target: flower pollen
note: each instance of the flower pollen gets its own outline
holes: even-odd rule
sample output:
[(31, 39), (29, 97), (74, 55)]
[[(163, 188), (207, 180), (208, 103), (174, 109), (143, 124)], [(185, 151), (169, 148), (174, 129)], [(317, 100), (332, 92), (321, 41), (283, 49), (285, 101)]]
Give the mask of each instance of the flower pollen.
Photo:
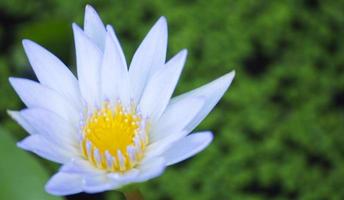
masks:
[(97, 110), (87, 117), (87, 119), (83, 121), (82, 134), (81, 146), (83, 154), (93, 165), (99, 168), (114, 172), (124, 172), (136, 166), (143, 157), (143, 153), (148, 142), (148, 137), (147, 135), (148, 131), (147, 120), (143, 118), (141, 114), (136, 111), (136, 106), (131, 106), (131, 108), (127, 109), (118, 101), (113, 107), (108, 103), (104, 103), (101, 109)]

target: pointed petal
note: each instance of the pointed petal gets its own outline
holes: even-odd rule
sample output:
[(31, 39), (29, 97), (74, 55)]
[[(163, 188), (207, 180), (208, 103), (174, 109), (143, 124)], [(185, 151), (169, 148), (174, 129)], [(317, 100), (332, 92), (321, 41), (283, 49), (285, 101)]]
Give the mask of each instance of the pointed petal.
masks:
[(36, 134), (27, 137), (21, 141), (17, 143), (17, 146), (25, 150), (30, 151), (38, 155), (43, 158), (59, 163), (64, 163), (66, 162), (74, 156), (74, 152), (69, 152), (65, 149), (51, 142), (41, 135)]
[(90, 109), (99, 104), (100, 69), (102, 57), (102, 53), (100, 49), (91, 41), (89, 37), (85, 35), (83, 31), (75, 24), (73, 24), (73, 28), (75, 43), (77, 63), (77, 70), (80, 88), (81, 93)]
[(133, 57), (129, 70), (130, 81), (132, 84), (134, 101), (139, 102), (143, 91), (150, 76), (154, 74), (158, 69), (162, 67), (165, 62), (166, 58), (167, 42), (167, 25), (165, 17), (161, 17), (149, 32), (139, 47), (136, 51)]
[(174, 144), (170, 149), (166, 151), (163, 155), (166, 161), (167, 165), (171, 165), (182, 161), (196, 154), (201, 151), (206, 147), (209, 145), (213, 138), (213, 136), (211, 132), (201, 132), (199, 133), (195, 133), (188, 136), (187, 136)]
[(235, 73), (234, 71), (233, 71), (201, 87), (176, 97), (171, 100), (170, 104), (172, 104), (182, 100), (186, 98), (197, 97), (201, 97), (205, 98), (205, 102), (203, 107), (201, 110), (191, 122), (187, 125), (186, 129), (189, 133), (190, 132), (203, 120), (214, 107), (218, 102), (230, 85), (234, 77)]
[[(151, 135), (150, 142), (153, 143), (166, 137), (172, 134), (182, 131), (190, 122), (190, 121), (194, 119), (199, 112), (202, 107), (203, 107), (205, 98), (200, 97), (196, 97), (194, 98), (189, 98), (181, 100), (169, 105), (164, 112), (158, 121), (158, 122), (152, 125), (152, 130)], [(184, 135), (180, 137), (184, 137)], [(188, 132), (185, 133), (188, 134)]]
[(179, 78), (184, 65), (187, 53), (187, 50), (183, 50), (175, 56), (167, 63), (165, 67), (160, 70), (155, 74), (152, 77), (149, 81), (145, 89), (139, 106), (143, 113), (150, 117), (152, 123), (156, 122), (159, 118), (165, 109), (172, 95)]
[(21, 116), (38, 132), (36, 133), (46, 137), (50, 141), (70, 150), (77, 148), (79, 139), (78, 135), (77, 128), (57, 115), (50, 111), (39, 108), (32, 108), (26, 109), (20, 112)]
[(62, 196), (74, 194), (82, 192), (82, 188), (83, 182), (82, 176), (78, 174), (70, 174), (62, 172), (58, 172), (49, 180), (45, 187), (45, 190), (49, 193), (55, 195)]
[(101, 71), (101, 85), (103, 100), (110, 100), (114, 101), (119, 99), (124, 103), (128, 104), (130, 100), (130, 95), (128, 71), (126, 62), (122, 50), (113, 30), (112, 27), (108, 26), (108, 32), (106, 36), (106, 41), (104, 54)]
[(116, 47), (115, 46), (116, 52), (119, 54), (117, 55), (120, 62), (122, 62), (122, 65), (126, 67), (125, 69), (128, 71), (128, 67), (124, 53), (119, 41), (119, 40), (116, 35), (114, 28), (110, 25), (107, 25), (106, 28), (107, 31), (110, 35), (113, 40), (114, 43)]
[(84, 31), (87, 36), (102, 50), (104, 50), (104, 46), (106, 31), (104, 25), (99, 16), (93, 7), (89, 5), (86, 5), (85, 11), (84, 26)]
[(29, 59), (31, 65), (39, 81), (44, 85), (58, 92), (65, 97), (74, 104), (77, 108), (80, 108), (80, 94), (77, 80), (71, 72), (59, 59), (39, 45), (31, 41), (27, 40), (23, 40), (23, 45), (26, 53)]
[(23, 127), (25, 131), (32, 135), (32, 134), (36, 134), (36, 132), (32, 126), (22, 117), (19, 111), (14, 111), (8, 110), (7, 112), (10, 116), (13, 119), (21, 126)]
[(30, 108), (30, 107), (43, 108), (51, 111), (57, 114), (65, 119), (74, 123), (79, 123), (79, 111), (62, 96), (53, 90), (36, 82), (27, 79), (17, 78), (9, 78), (10, 83), (26, 106)]

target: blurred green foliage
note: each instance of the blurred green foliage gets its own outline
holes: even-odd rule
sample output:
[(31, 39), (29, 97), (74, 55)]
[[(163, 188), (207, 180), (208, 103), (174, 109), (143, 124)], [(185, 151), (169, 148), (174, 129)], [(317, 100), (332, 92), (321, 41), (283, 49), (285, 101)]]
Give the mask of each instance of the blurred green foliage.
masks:
[[(235, 68), (237, 75), (231, 88), (208, 118), (200, 125), (199, 130), (208, 129), (215, 131), (214, 143), (202, 153), (187, 161), (168, 168), (162, 176), (140, 186), (146, 199), (176, 200), (237, 199), (344, 199), (344, 76), (344, 2), (332, 0), (250, 1), (202, 0), (147, 1), (99, 0), (87, 1), (98, 10), (104, 22), (114, 25), (128, 58), (132, 56), (135, 49), (158, 17), (162, 15), (167, 17), (169, 24), (169, 57), (183, 48), (189, 49), (189, 57), (176, 94), (195, 88)], [(24, 137), (25, 133), (5, 113), (6, 108), (19, 109), (23, 107), (7, 82), (7, 76), (18, 76), (34, 78), (21, 46), (21, 39), (28, 38), (40, 43), (58, 56), (73, 69), (75, 64), (71, 27), (71, 22), (75, 21), (81, 24), (86, 1), (52, 0), (48, 1), (26, 0), (0, 1), (0, 113), (1, 125), (5, 131), (0, 134), (10, 134), (18, 140)], [(14, 149), (15, 143), (6, 136), (0, 136), (1, 169), (6, 165), (25, 167), (25, 173), (35, 173), (38, 186), (47, 179), (46, 172), (51, 174), (56, 170), (56, 166), (31, 155), (32, 162)], [(0, 171), (0, 199), (4, 199), (8, 191), (3, 190), (16, 180), (22, 183), (17, 185), (18, 192), (29, 193), (42, 193), (42, 188), (32, 186), (29, 192), (21, 184), (34, 183), (36, 180), (17, 173), (14, 169)], [(68, 197), (68, 199), (124, 199), (119, 193), (114, 191), (101, 195), (91, 195), (81, 194)], [(31, 172), (31, 163), (39, 160), (41, 167), (34, 165)]]
[(40, 165), (38, 161), (34, 159), (23, 151), (19, 149), (14, 145), (15, 141), (10, 135), (10, 134), (1, 129), (0, 130), (0, 139), (1, 143), (0, 147), (0, 151), (3, 152), (1, 155), (2, 162), (0, 164), (0, 170), (1, 190), (0, 195), (1, 199), (14, 199), (36, 200), (40, 199), (49, 200), (62, 200), (61, 198), (55, 197), (43, 192), (44, 190), (45, 180), (49, 177), (47, 172), (44, 167)]

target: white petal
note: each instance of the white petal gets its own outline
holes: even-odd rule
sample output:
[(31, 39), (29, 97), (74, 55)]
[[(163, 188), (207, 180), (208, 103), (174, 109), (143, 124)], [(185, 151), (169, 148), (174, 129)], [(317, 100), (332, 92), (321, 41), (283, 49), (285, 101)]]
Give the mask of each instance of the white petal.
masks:
[(166, 165), (164, 159), (161, 157), (155, 157), (157, 158), (145, 159), (144, 159), (140, 165), (138, 167), (124, 173), (112, 173), (108, 174), (108, 177), (111, 181), (112, 189), (115, 189), (131, 183), (136, 183), (143, 182), (158, 176), (164, 171)]
[(128, 104), (130, 100), (129, 78), (128, 73), (127, 65), (122, 50), (113, 30), (110, 26), (107, 26), (108, 32), (106, 36), (106, 41), (104, 54), (101, 71), (101, 85), (103, 100), (110, 100), (114, 101), (119, 99), (124, 103)]
[(8, 110), (7, 112), (11, 117), (12, 118), (20, 125), (30, 134), (31, 134), (31, 135), (36, 133), (36, 132), (32, 126), (22, 117), (19, 111), (12, 111)]
[(84, 31), (87, 36), (102, 50), (104, 50), (104, 46), (105, 38), (106, 33), (104, 25), (99, 16), (92, 6), (88, 5), (87, 4), (85, 10), (84, 27)]
[(108, 190), (112, 190), (120, 188), (125, 185), (128, 184), (133, 183), (138, 174), (138, 170), (134, 169), (131, 170), (123, 173), (109, 173), (104, 175), (84, 176), (84, 191), (88, 193), (92, 193), (101, 192)]
[(91, 176), (84, 176), (84, 182), (83, 191), (85, 191), (87, 193), (97, 193), (106, 191), (112, 189), (112, 186), (109, 178), (104, 174), (105, 175)]
[(165, 167), (166, 166), (163, 158), (161, 157), (155, 157), (157, 158), (148, 159), (144, 159), (142, 162), (138, 167), (124, 173), (111, 173), (107, 175), (111, 182), (111, 189), (116, 189), (128, 184), (132, 183), (136, 183), (143, 182), (158, 176), (164, 171)]
[(42, 136), (37, 134), (35, 134), (27, 137), (21, 141), (17, 143), (17, 146), (28, 151), (34, 152), (35, 154), (39, 155), (39, 156), (57, 163), (63, 163), (67, 162), (74, 156), (74, 152), (68, 152), (67, 150), (60, 146), (53, 143)]
[(81, 93), (89, 107), (92, 108), (99, 105), (100, 75), (100, 69), (102, 57), (102, 53), (100, 49), (91, 41), (89, 37), (85, 35), (83, 31), (75, 24), (73, 24), (73, 28), (75, 44), (76, 51), (77, 65), (77, 70), (80, 88)]
[(94, 167), (88, 160), (85, 160), (81, 158), (74, 158), (62, 166), (60, 170), (62, 172), (69, 173), (73, 173), (87, 175), (98, 175), (103, 174), (106, 172), (104, 171)]
[(46, 191), (51, 194), (61, 196), (69, 195), (78, 193), (82, 192), (82, 188), (83, 182), (82, 176), (78, 174), (71, 174), (62, 172), (58, 172), (49, 180), (45, 187)]
[[(85, 163), (79, 165), (79, 169), (75, 168), (76, 166), (73, 167), (66, 171), (67, 165), (63, 166), (58, 174), (63, 174), (63, 176), (69, 175), (73, 175), (74, 177), (78, 177), (78, 181), (76, 185), (82, 188), (81, 190), (88, 193), (92, 193), (103, 192), (103, 191), (117, 189), (125, 185), (132, 183), (142, 182), (155, 177), (161, 174), (165, 167), (164, 159), (162, 157), (158, 157), (153, 159), (147, 160), (141, 164), (138, 168), (130, 169), (132, 170), (122, 173), (91, 173), (89, 166), (85, 171)], [(68, 186), (68, 179), (64, 180), (60, 179), (60, 186), (64, 184)], [(58, 190), (61, 187), (57, 187)], [(75, 183), (73, 180), (73, 184)]]
[(154, 143), (155, 142), (170, 135), (181, 131), (188, 125), (191, 120), (195, 118), (197, 113), (198, 114), (204, 103), (204, 98), (200, 97), (193, 98), (189, 98), (178, 101), (169, 105), (164, 112), (158, 121), (158, 122), (152, 125), (152, 131), (150, 135), (150, 142)]
[(20, 112), (21, 116), (38, 132), (36, 133), (45, 137), (51, 141), (51, 142), (69, 149), (70, 151), (74, 147), (78, 146), (79, 139), (78, 135), (77, 128), (57, 115), (50, 111), (39, 108), (31, 108), (29, 109), (25, 109)]
[(107, 174), (109, 174), (104, 170), (98, 169), (91, 165), (89, 161), (84, 160), (80, 158), (76, 158), (67, 163), (61, 167), (60, 172), (60, 173), (64, 173), (80, 175), (82, 179), (82, 191), (85, 192), (90, 193), (103, 192), (103, 191), (112, 189), (115, 185), (119, 187), (121, 185), (112, 183), (115, 182), (109, 178), (108, 178)]
[(138, 183), (139, 182), (143, 182), (156, 177), (162, 174), (165, 168), (166, 164), (164, 158), (160, 157), (152, 159), (148, 160), (147, 160), (141, 164), (141, 166), (137, 169), (140, 171), (136, 178), (134, 182)]
[(171, 165), (182, 161), (196, 154), (201, 151), (206, 147), (209, 145), (213, 138), (213, 136), (211, 132), (201, 132), (199, 133), (195, 133), (188, 136), (187, 136), (174, 144), (171, 148), (166, 151), (163, 155), (166, 161), (167, 165)]
[(145, 159), (150, 159), (155, 157), (160, 156), (168, 149), (172, 146), (174, 145), (174, 143), (178, 141), (182, 138), (186, 136), (189, 132), (184, 131), (180, 131), (171, 134), (157, 141), (151, 143), (147, 146), (145, 155)]
[(139, 102), (144, 88), (151, 75), (154, 74), (157, 69), (161, 68), (165, 62), (166, 58), (167, 42), (167, 25), (165, 17), (161, 17), (149, 32), (135, 53), (132, 60), (129, 71), (130, 80), (132, 84), (134, 101)]
[(188, 125), (185, 129), (190, 132), (203, 120), (218, 102), (230, 85), (234, 77), (235, 73), (234, 71), (233, 71), (201, 87), (176, 97), (171, 100), (170, 104), (177, 103), (175, 102), (180, 101), (186, 98), (197, 97), (203, 97), (205, 98), (205, 102), (203, 107), (199, 113), (196, 116)]
[(139, 106), (142, 112), (148, 116), (149, 116), (152, 123), (155, 123), (161, 115), (165, 109), (172, 95), (179, 78), (186, 59), (187, 51), (183, 50), (175, 56), (167, 63), (165, 67), (161, 69), (156, 73), (155, 73), (149, 81), (145, 89)]
[(111, 189), (111, 185), (109, 179), (104, 175), (84, 175), (76, 173), (68, 173), (60, 171), (51, 178), (46, 186), (46, 190), (50, 193), (56, 195), (69, 195), (81, 192), (93, 193), (100, 192)]
[(23, 45), (32, 67), (39, 81), (44, 85), (52, 89), (57, 91), (66, 98), (73, 103), (75, 107), (80, 108), (80, 94), (79, 90), (78, 83), (74, 76), (71, 72), (59, 59), (39, 45), (31, 41), (27, 40), (23, 40)]
[(140, 171), (138, 169), (134, 168), (130, 170), (123, 173), (119, 173), (115, 172), (111, 173), (108, 173), (107, 176), (111, 181), (112, 186), (115, 187), (119, 187), (126, 184), (133, 182), (138, 175)]
[(9, 80), (11, 84), (21, 99), (27, 107), (31, 107), (42, 108), (49, 110), (57, 114), (67, 120), (72, 121), (72, 123), (78, 123), (79, 119), (79, 111), (74, 107), (62, 96), (53, 90), (36, 82), (27, 79), (17, 78), (10, 78)]
[(122, 63), (126, 68), (127, 71), (128, 69), (126, 59), (123, 51), (118, 38), (117, 37), (114, 29), (111, 25), (107, 25), (106, 28), (107, 32), (110, 33), (111, 38), (112, 36), (113, 41), (116, 46), (117, 47), (115, 47), (118, 54), (119, 55), (117, 55), (120, 62), (122, 62)]

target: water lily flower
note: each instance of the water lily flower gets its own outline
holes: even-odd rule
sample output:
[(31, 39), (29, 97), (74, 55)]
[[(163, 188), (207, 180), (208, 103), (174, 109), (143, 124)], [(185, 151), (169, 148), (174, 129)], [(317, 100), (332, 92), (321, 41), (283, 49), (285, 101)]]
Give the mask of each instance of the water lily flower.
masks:
[(136, 51), (128, 68), (122, 49), (111, 25), (105, 26), (92, 6), (86, 6), (83, 30), (73, 23), (77, 70), (77, 79), (73, 74), (59, 59), (39, 45), (29, 40), (23, 40), (23, 46), (39, 82), (21, 78), (10, 78), (10, 83), (27, 108), (20, 111), (9, 111), (10, 116), (20, 124), (30, 135), (18, 143), (18, 147), (32, 152), (46, 159), (62, 164), (61, 168), (46, 184), (46, 191), (55, 195), (68, 195), (82, 192), (93, 193), (120, 188), (128, 184), (142, 182), (158, 176), (169, 166), (187, 159), (204, 149), (213, 140), (213, 134), (208, 131), (189, 134), (207, 115), (223, 95), (231, 83), (235, 72), (229, 73), (201, 87), (176, 97), (172, 96), (186, 59), (187, 51), (183, 50), (166, 62), (167, 36), (166, 18), (162, 17), (156, 22)]

